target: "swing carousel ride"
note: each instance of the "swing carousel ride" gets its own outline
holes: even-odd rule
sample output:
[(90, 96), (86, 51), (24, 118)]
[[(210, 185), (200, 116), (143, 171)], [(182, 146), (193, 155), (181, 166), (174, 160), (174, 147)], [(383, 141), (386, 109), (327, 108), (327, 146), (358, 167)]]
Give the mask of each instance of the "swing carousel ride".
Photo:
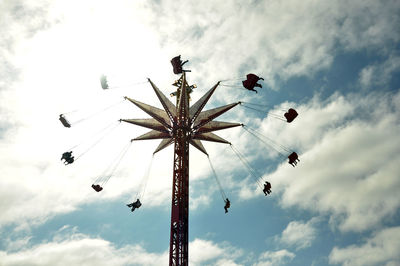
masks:
[[(156, 139), (162, 139), (152, 156), (174, 143), (173, 170), (171, 208), (169, 265), (188, 265), (188, 245), (189, 241), (188, 232), (189, 223), (188, 219), (189, 213), (189, 146), (191, 145), (207, 156), (214, 176), (225, 204), (224, 208), (226, 214), (230, 206), (230, 201), (226, 196), (202, 141), (221, 143), (230, 145), (233, 151), (249, 171), (266, 196), (271, 192), (271, 184), (267, 181), (262, 180), (262, 176), (253, 169), (242, 153), (227, 140), (213, 133), (215, 131), (241, 126), (246, 131), (264, 144), (278, 152), (289, 159), (289, 163), (294, 167), (299, 160), (297, 153), (279, 144), (255, 130), (241, 123), (217, 121), (215, 119), (238, 105), (257, 111), (266, 112), (260, 109), (264, 105), (241, 102), (236, 102), (208, 110), (203, 111), (203, 109), (219, 85), (231, 87), (237, 85), (221, 84), (220, 80), (195, 103), (189, 107), (190, 94), (197, 85), (189, 85), (185, 74), (191, 70), (182, 70), (183, 65), (189, 60), (182, 62), (179, 55), (170, 60), (173, 67), (173, 73), (181, 76), (173, 84), (177, 89), (169, 95), (176, 98), (176, 104), (172, 103), (149, 78), (148, 81), (162, 105), (163, 109), (146, 104), (125, 96), (124, 98), (148, 114), (152, 118), (138, 119), (120, 119), (118, 123), (124, 122), (150, 129), (150, 131), (131, 140), (118, 156), (109, 174), (98, 178), (91, 187), (97, 192), (101, 192), (106, 184), (114, 173), (133, 141)], [(253, 74), (248, 74), (242, 84), (245, 89), (257, 92), (253, 87), (263, 87), (257, 82), (263, 79)], [(62, 154), (62, 159), (65, 165), (71, 164), (87, 152), (90, 148), (75, 158), (72, 153), (75, 146)], [(280, 116), (273, 114), (269, 114), (278, 119), (291, 123), (299, 114), (291, 107), (284, 115), (285, 120)], [(144, 192), (138, 196), (137, 200), (127, 205), (133, 211), (142, 206), (140, 200)], [(65, 114), (60, 114), (59, 119), (64, 127), (69, 128), (73, 125), (68, 120)], [(100, 79), (101, 87), (105, 90), (110, 89), (106, 75), (102, 75)], [(109, 132), (114, 129), (115, 125), (106, 127), (103, 131)], [(103, 134), (91, 147), (101, 141), (107, 134)], [(101, 112), (108, 110), (110, 106), (100, 111)], [(77, 122), (81, 122), (91, 117), (88, 117)]]

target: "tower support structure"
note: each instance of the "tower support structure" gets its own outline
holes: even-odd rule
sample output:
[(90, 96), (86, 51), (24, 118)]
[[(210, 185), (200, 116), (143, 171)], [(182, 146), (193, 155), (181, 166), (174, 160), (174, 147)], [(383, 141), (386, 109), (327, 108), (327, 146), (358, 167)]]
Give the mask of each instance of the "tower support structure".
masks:
[(189, 147), (190, 133), (189, 124), (188, 96), (182, 95), (188, 92), (185, 77), (183, 76), (181, 85), (177, 93), (177, 115), (174, 138), (174, 146), (172, 195), (171, 212), (170, 241), (170, 250), (169, 265), (188, 265), (188, 258), (189, 226)]

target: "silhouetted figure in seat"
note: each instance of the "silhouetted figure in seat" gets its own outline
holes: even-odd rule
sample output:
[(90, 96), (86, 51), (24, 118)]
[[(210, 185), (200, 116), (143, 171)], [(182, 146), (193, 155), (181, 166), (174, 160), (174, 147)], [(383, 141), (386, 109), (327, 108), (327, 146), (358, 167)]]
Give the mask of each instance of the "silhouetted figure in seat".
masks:
[(225, 206), (224, 207), (225, 213), (228, 213), (228, 208), (230, 208), (230, 202), (228, 198), (226, 198), (225, 202)]
[(171, 63), (173, 67), (173, 73), (176, 74), (181, 74), (184, 70), (182, 68), (183, 65), (189, 61), (187, 60), (183, 62), (182, 62), (180, 57), (182, 56), (180, 55), (173, 58), (172, 57)]
[(107, 77), (105, 75), (101, 75), (100, 80), (101, 85), (102, 89), (109, 89), (108, 80), (107, 82)]
[(60, 114), (59, 117), (59, 119), (64, 126), (68, 128), (72, 127), (71, 126), (71, 125), (67, 120), (63, 114)]
[(271, 193), (271, 185), (267, 180), (264, 185), (264, 187), (263, 191), (265, 195), (266, 196)]
[(298, 156), (296, 152), (292, 152), (288, 157), (289, 161), (288, 163), (292, 165), (294, 168), (297, 164), (297, 161), (301, 161), (298, 158)]
[(62, 155), (61, 161), (62, 160), (64, 160), (64, 164), (66, 165), (70, 164), (74, 162), (74, 157), (72, 155), (72, 151), (68, 151), (70, 152), (64, 152)]
[(290, 108), (284, 115), (288, 123), (291, 123), (298, 115), (298, 114), (295, 109)]
[(132, 212), (137, 208), (141, 207), (142, 205), (139, 199), (137, 199), (137, 201), (126, 205), (131, 208), (131, 212)]
[(257, 83), (259, 79), (260, 80), (264, 80), (264, 79), (257, 76), (258, 75), (253, 74), (249, 73), (251, 74), (247, 74), (246, 78), (247, 78), (246, 80), (242, 81), (243, 86), (247, 89), (255, 92), (258, 93), (257, 90), (254, 89), (254, 87), (257, 87), (262, 88), (262, 85)]
[(92, 184), (91, 188), (92, 187), (96, 192), (99, 192), (103, 190), (103, 188), (98, 184), (94, 185), (96, 184)]

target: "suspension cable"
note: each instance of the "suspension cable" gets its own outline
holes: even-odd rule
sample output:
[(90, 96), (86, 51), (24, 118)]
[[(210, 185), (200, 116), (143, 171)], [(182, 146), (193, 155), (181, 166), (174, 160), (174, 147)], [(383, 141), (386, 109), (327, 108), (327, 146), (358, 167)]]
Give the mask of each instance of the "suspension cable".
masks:
[(242, 101), (243, 104), (252, 105), (263, 107), (270, 107), (270, 105), (257, 104), (257, 103), (244, 102)]
[(241, 88), (244, 86), (238, 85), (224, 84), (220, 84), (220, 86), (230, 87), (235, 88)]
[(144, 84), (150, 82), (148, 81), (145, 81), (141, 82), (129, 83), (125, 85), (121, 85), (109, 86), (109, 89), (121, 88), (131, 86)]
[(145, 174), (145, 181), (143, 189), (141, 196), (142, 200), (144, 197), (147, 186), (150, 175), (150, 173), (154, 157), (154, 154), (153, 154), (150, 162)]
[(63, 113), (61, 114), (64, 115), (65, 115), (73, 113), (78, 111), (80, 109), (76, 109), (71, 111)]
[(113, 104), (102, 109), (92, 114), (77, 121), (72, 123), (74, 125), (75, 125), (82, 122), (92, 118), (93, 117), (99, 114), (120, 104), (126, 100), (124, 97), (124, 100), (120, 101), (116, 102), (118, 103), (113, 103)]
[[(242, 101), (240, 102), (246, 105), (250, 105), (262, 107), (271, 107), (271, 105), (260, 104), (256, 103), (244, 102)], [(286, 112), (289, 107), (285, 108), (287, 109), (280, 109), (280, 111), (282, 111)]]
[(209, 157), (208, 155), (207, 157), (210, 165), (215, 178), (219, 188), (221, 196), (224, 202), (225, 202), (226, 198), (227, 198), (225, 193), (224, 192), (224, 191), (219, 180), (215, 170)]
[[(264, 138), (268, 140), (273, 143), (284, 151), (289, 153), (293, 152), (290, 149), (280, 144), (268, 137), (249, 127), (245, 125), (242, 127), (250, 133), (254, 133), (253, 136), (254, 134), (258, 135), (258, 137), (261, 141), (261, 138)], [(266, 144), (270, 146), (272, 146), (264, 141), (262, 141)]]
[(107, 129), (108, 127), (108, 131), (106, 132), (97, 140), (91, 145), (83, 152), (75, 158), (75, 162), (77, 160), (93, 148), (102, 140), (108, 135), (121, 124), (120, 123), (118, 120), (119, 123), (110, 128), (109, 127), (108, 125)]
[(250, 131), (245, 128), (244, 128), (247, 132), (255, 137), (259, 140), (264, 144), (271, 148), (280, 154), (280, 156), (285, 157), (283, 158), (287, 157), (280, 151), (275, 147), (269, 143), (265, 141), (261, 138), (255, 134), (256, 133)]
[[(132, 143), (133, 142), (129, 142), (122, 150), (113, 161), (107, 169), (103, 173), (97, 181), (98, 183), (101, 179), (102, 181), (101, 187), (102, 185), (102, 187), (106, 185), (106, 184), (110, 179), (113, 176), (122, 160), (125, 156), (129, 149)], [(110, 169), (111, 169), (111, 170), (109, 174), (107, 176), (106, 174), (108, 169)], [(113, 165), (112, 169), (111, 168), (112, 164)], [(104, 178), (100, 178), (103, 176), (104, 176)]]
[(86, 140), (91, 139), (92, 139), (96, 136), (105, 131), (109, 128), (113, 126), (118, 125), (117, 123), (116, 125), (116, 121), (114, 121), (112, 122), (105, 127), (98, 131), (92, 135), (86, 138), (77, 144), (68, 149), (70, 151), (77, 147), (86, 142)]
[(269, 113), (267, 112), (263, 110), (248, 106), (244, 105), (240, 105), (246, 108), (260, 112), (264, 114), (268, 113), (267, 114)]
[(242, 104), (241, 106), (242, 106), (249, 109), (254, 110), (267, 115), (270, 116), (271, 116), (279, 120), (286, 122), (286, 120), (282, 118), (282, 116), (277, 114), (271, 113), (263, 110), (248, 106)]
[(147, 186), (147, 185), (149, 178), (152, 165), (154, 158), (154, 153), (151, 158), (150, 162), (143, 177), (141, 182), (137, 193), (135, 198), (138, 199), (143, 200)]
[(263, 180), (262, 179), (261, 175), (257, 172), (256, 171), (256, 170), (251, 167), (249, 163), (239, 151), (231, 144), (230, 145), (230, 146), (234, 152), (249, 171), (251, 176), (253, 176), (253, 177), (258, 185), (261, 189), (263, 188), (262, 185), (263, 182), (259, 182), (261, 181), (259, 179)]
[(239, 78), (234, 78), (230, 79), (220, 80), (220, 82), (231, 81), (236, 81), (245, 79), (245, 77), (237, 77)]

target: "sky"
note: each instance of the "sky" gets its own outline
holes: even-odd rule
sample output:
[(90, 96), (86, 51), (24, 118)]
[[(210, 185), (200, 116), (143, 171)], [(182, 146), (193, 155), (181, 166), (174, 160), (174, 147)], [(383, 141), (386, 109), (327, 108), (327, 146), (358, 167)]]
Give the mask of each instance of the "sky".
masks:
[[(349, 1), (306, 1), (284, 0), (206, 1), (160, 0), (148, 1), (2, 0), (0, 7), (0, 265), (168, 265), (173, 145), (151, 157), (159, 141), (129, 142), (148, 130), (126, 123), (118, 123), (118, 119), (149, 118), (147, 114), (122, 97), (126, 96), (162, 108), (147, 79), (151, 79), (167, 97), (175, 89), (171, 84), (180, 77), (173, 74), (170, 59), (177, 55), (190, 62), (186, 63), (188, 83), (198, 85), (191, 95), (193, 103), (218, 82), (222, 81), (204, 110), (239, 101), (253, 104), (258, 111), (238, 105), (217, 120), (246, 124), (264, 137), (262, 142), (241, 127), (216, 132), (242, 154), (251, 169), (246, 167), (227, 144), (204, 143), (224, 192), (231, 201), (229, 212), (225, 215), (223, 201), (207, 157), (196, 149), (190, 147), (189, 265), (384, 265), (389, 266), (400, 265), (400, 105), (400, 1), (357, 0)], [(104, 178), (117, 163), (119, 154), (128, 144), (129, 149), (101, 193), (96, 193), (90, 185)], [(257, 94), (240, 87), (241, 81), (250, 72), (264, 78)], [(291, 124), (278, 119), (288, 108), (295, 108), (300, 114)], [(300, 161), (296, 167), (289, 165), (283, 147), (299, 154)], [(77, 159), (73, 164), (65, 166), (60, 160), (62, 152), (72, 150)], [(132, 213), (126, 205), (136, 199), (137, 195), (141, 195), (142, 207)], [(257, 182), (271, 181), (272, 193), (265, 197)], [(102, 90), (99, 80), (101, 74), (107, 75), (111, 89)], [(71, 128), (62, 127), (58, 114), (65, 114), (72, 124)]]

